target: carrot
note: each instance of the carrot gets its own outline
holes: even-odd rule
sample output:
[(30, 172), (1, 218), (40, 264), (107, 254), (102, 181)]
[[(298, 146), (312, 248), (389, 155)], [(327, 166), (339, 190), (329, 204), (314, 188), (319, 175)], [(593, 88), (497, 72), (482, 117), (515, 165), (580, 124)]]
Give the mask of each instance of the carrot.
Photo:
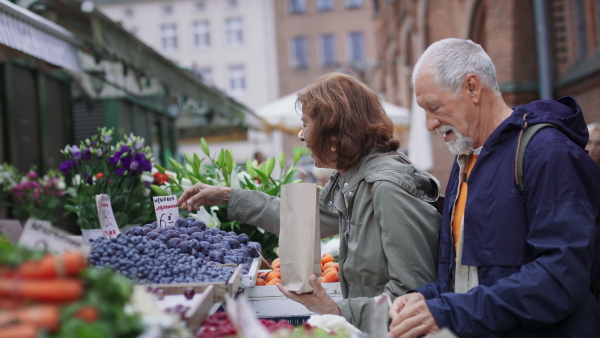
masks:
[(75, 317), (79, 318), (88, 323), (93, 323), (97, 320), (99, 315), (98, 311), (95, 307), (91, 306), (82, 306), (82, 307), (78, 309), (74, 315)]
[(53, 305), (34, 305), (15, 310), (0, 312), (0, 328), (11, 323), (18, 323), (27, 324), (38, 328), (46, 328), (52, 332), (58, 329), (60, 320), (60, 307)]
[(36, 338), (38, 334), (39, 330), (34, 326), (27, 324), (15, 324), (0, 328), (0, 338)]
[(19, 300), (9, 298), (0, 298), (0, 311), (3, 310), (12, 310), (23, 306), (24, 304), (25, 303)]
[(0, 295), (11, 296), (18, 299), (27, 300), (58, 302), (65, 302), (79, 299), (83, 293), (83, 284), (81, 280), (70, 278), (58, 278), (47, 280), (29, 280), (7, 279), (0, 279)]
[(22, 278), (29, 279), (39, 279), (60, 277), (75, 276), (87, 267), (87, 261), (84, 255), (77, 251), (70, 251), (58, 255), (48, 254), (36, 261), (27, 261), (22, 263), (17, 269), (16, 274)]

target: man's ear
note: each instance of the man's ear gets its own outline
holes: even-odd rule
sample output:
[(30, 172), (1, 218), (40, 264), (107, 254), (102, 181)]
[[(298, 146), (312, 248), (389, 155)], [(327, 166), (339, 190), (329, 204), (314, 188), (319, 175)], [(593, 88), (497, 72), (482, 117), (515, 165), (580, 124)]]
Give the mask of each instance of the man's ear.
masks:
[(474, 103), (479, 103), (481, 94), (481, 83), (478, 77), (474, 74), (470, 73), (465, 78), (465, 82), (464, 84), (468, 92)]

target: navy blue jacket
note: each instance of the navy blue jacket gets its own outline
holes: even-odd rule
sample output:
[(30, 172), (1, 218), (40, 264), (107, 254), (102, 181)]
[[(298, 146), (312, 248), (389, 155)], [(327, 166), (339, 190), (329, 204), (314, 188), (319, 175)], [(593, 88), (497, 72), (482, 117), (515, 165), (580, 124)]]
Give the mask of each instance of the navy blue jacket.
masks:
[[(455, 255), (451, 231), (452, 207), (457, 195), (459, 167), (455, 162), (447, 188), (440, 235), (437, 280), (416, 290), (425, 296), (427, 304), (439, 327), (448, 327), (461, 337), (482, 336), (515, 337), (600, 337), (600, 307), (591, 290), (592, 280), (597, 276), (600, 257), (600, 168), (584, 151), (589, 136), (581, 109), (572, 97), (565, 97), (558, 100), (537, 101), (515, 108), (513, 114), (496, 129), (485, 143), (467, 182), (469, 187), (464, 218), (464, 239), (463, 264), (478, 267), (479, 285), (465, 294), (451, 293)], [(527, 119), (530, 125), (547, 122), (555, 124), (560, 129), (546, 128), (538, 132), (526, 148), (524, 162), (524, 201), (519, 193), (514, 177), (515, 153), (523, 116), (526, 111), (530, 113)]]

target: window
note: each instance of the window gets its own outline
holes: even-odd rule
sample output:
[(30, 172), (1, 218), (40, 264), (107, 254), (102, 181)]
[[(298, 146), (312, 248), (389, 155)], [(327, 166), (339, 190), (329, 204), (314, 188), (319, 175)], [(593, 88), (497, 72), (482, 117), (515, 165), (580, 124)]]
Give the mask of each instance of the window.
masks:
[(306, 10), (306, 1), (304, 0), (290, 0), (288, 1), (289, 3), (290, 13), (295, 14), (300, 14), (305, 12)]
[(360, 62), (364, 61), (364, 46), (363, 33), (359, 32), (353, 32), (348, 34), (348, 42), (349, 62)]
[(203, 1), (198, 1), (197, 3), (196, 1), (195, 8), (197, 12), (203, 12), (205, 9), (205, 2)]
[(291, 64), (294, 69), (303, 69), (308, 68), (308, 56), (307, 37), (294, 37), (291, 42)]
[(324, 67), (330, 67), (336, 65), (335, 44), (335, 40), (333, 34), (328, 34), (324, 35), (321, 35), (319, 41), (320, 45), (320, 49), (321, 65)]
[(177, 39), (176, 24), (166, 24), (161, 26), (162, 47), (164, 51), (173, 51), (177, 49)]
[(345, 2), (346, 8), (351, 9), (356, 8), (360, 8), (362, 5), (362, 0), (345, 0)]
[(317, 4), (316, 2), (318, 12), (319, 11), (329, 11), (333, 10), (333, 0), (317, 0)]
[(171, 5), (167, 5), (163, 7), (163, 14), (166, 15), (171, 15), (173, 11), (173, 9)]
[(200, 68), (197, 70), (198, 74), (202, 77), (202, 79), (205, 83), (212, 84), (213, 82), (213, 78), (212, 69), (209, 67), (202, 67), (204, 68)]
[(207, 50), (210, 46), (210, 31), (209, 22), (205, 20), (206, 21), (198, 21), (194, 22), (194, 28), (193, 26), (194, 36), (194, 47), (199, 50)]
[(124, 14), (126, 18), (132, 18), (133, 16), (133, 10), (130, 8), (126, 9), (125, 8)]
[(235, 47), (239, 46), (243, 43), (243, 39), (242, 18), (227, 18), (226, 21), (226, 31), (227, 45), (231, 47)]
[(228, 71), (229, 94), (233, 95), (237, 95), (241, 94), (245, 91), (246, 87), (245, 74), (245, 69), (244, 65), (230, 65)]

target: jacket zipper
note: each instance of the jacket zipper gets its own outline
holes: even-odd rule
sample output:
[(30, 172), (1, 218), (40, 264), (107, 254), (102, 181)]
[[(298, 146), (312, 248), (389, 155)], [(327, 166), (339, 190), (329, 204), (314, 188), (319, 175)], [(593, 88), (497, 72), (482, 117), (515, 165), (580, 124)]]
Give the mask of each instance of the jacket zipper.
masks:
[[(350, 222), (349, 218), (342, 213), (340, 209), (336, 206), (336, 208), (345, 221), (345, 227), (343, 235), (344, 243), (344, 254), (347, 255), (348, 249), (348, 242), (350, 227)], [(349, 289), (348, 284), (344, 277), (344, 284), (343, 286), (345, 290), (345, 294), (348, 295), (349, 293)], [(346, 259), (344, 259), (344, 263), (343, 265), (339, 267), (341, 271), (346, 262)]]

